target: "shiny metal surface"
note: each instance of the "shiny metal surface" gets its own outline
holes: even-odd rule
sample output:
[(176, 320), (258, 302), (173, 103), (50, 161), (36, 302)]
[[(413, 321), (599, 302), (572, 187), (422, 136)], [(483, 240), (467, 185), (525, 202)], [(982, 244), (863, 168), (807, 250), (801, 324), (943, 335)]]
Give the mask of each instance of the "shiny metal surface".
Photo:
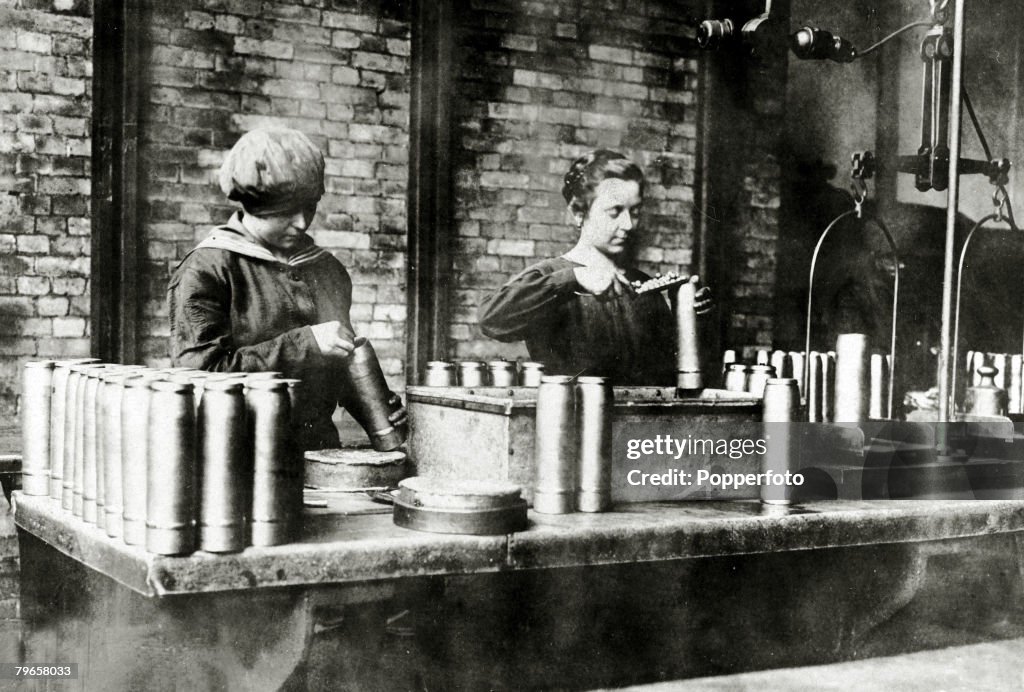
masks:
[(749, 367), (742, 363), (733, 363), (728, 365), (724, 379), (724, 388), (729, 391), (740, 392), (744, 392), (748, 391)]
[(870, 354), (868, 344), (868, 336), (864, 334), (840, 334), (837, 339), (836, 350), (836, 362), (834, 402), (834, 422), (851, 423), (866, 421), (869, 417), (870, 381)]
[(349, 412), (366, 432), (374, 449), (378, 451), (390, 451), (399, 447), (405, 442), (407, 435), (407, 425), (394, 426), (388, 418), (400, 405), (391, 403), (391, 391), (385, 379), (375, 352), (370, 342), (364, 340), (352, 353), (347, 362), (346, 375), (347, 393), (345, 405)]
[(195, 518), (197, 483), (196, 450), (196, 425), (193, 386), (189, 383), (171, 379), (150, 382), (151, 397), (148, 420), (146, 520), (146, 549), (150, 552), (165, 555), (179, 555), (194, 552), (196, 545)]
[(22, 456), (22, 478), (23, 490), (26, 494), (48, 496), (50, 491), (51, 437), (51, 411), (52, 389), (55, 362), (51, 361), (30, 361), (25, 363), (23, 368), (21, 406)]
[(209, 552), (239, 552), (248, 544), (247, 526), (253, 479), (252, 454), (247, 433), (246, 404), (243, 385), (239, 380), (207, 381), (199, 411), (199, 472), (201, 489), (198, 519), (199, 549)]
[(478, 387), (485, 386), (487, 382), (486, 374), (487, 374), (484, 363), (477, 361), (460, 361), (458, 365), (459, 381), (459, 385), (463, 387)]
[(251, 513), (251, 541), (253, 546), (272, 546), (290, 542), (295, 538), (298, 520), (302, 510), (303, 461), (292, 440), (290, 403), (287, 384), (279, 380), (262, 380), (249, 383), (244, 396), (248, 413), (248, 432), (252, 446), (253, 479)]
[[(799, 418), (800, 397), (798, 384), (796, 378), (772, 378), (767, 381), (764, 391), (764, 413), (766, 453), (762, 457), (761, 473), (784, 476), (788, 472), (796, 471), (799, 455), (795, 453), (795, 423)], [(792, 498), (790, 487), (784, 484), (764, 483), (761, 487), (761, 502), (768, 504), (792, 504)]]
[(512, 361), (499, 360), (487, 362), (488, 374), (491, 386), (500, 387), (510, 387), (517, 385), (517, 372), (516, 363)]
[(545, 367), (543, 363), (529, 361), (521, 363), (521, 369), (519, 379), (519, 385), (527, 387), (539, 387), (542, 378), (544, 374)]
[(144, 545), (146, 540), (146, 526), (148, 483), (149, 416), (151, 401), (150, 383), (168, 377), (162, 372), (146, 371), (133, 374), (125, 379), (125, 387), (122, 397), (121, 422), (122, 436), (122, 464), (123, 540), (130, 545)]
[(612, 414), (614, 402), (614, 395), (609, 379), (602, 377), (578, 377), (576, 385), (576, 423), (579, 440), (576, 491), (576, 510), (584, 512), (603, 512), (611, 507), (612, 440)]
[(548, 514), (561, 514), (574, 512), (575, 503), (575, 477), (576, 455), (578, 447), (575, 420), (575, 396), (573, 378), (566, 376), (544, 376), (541, 380), (537, 396), (534, 454), (535, 470), (535, 482), (533, 502), (535, 511)]
[(423, 386), (448, 387), (456, 385), (456, 377), (454, 367), (452, 363), (445, 361), (429, 361), (424, 376)]
[(695, 306), (698, 277), (694, 276), (690, 280), (680, 285), (675, 294), (675, 308), (677, 349), (676, 353), (677, 389), (688, 392), (694, 392), (704, 388), (699, 348), (698, 326)]

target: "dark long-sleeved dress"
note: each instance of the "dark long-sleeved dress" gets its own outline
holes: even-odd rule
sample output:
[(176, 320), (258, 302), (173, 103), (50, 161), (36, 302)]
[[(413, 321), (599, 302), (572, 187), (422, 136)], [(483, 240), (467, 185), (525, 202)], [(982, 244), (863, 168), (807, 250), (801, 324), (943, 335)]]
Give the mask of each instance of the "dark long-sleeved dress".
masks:
[(322, 354), (310, 326), (337, 320), (343, 332), (353, 333), (349, 317), (352, 288), (350, 277), (339, 261), (327, 252), (311, 243), (284, 264), (247, 234), (237, 214), (225, 225), (212, 230), (210, 236), (185, 257), (173, 273), (169, 287), (172, 363), (203, 370), (232, 372), (279, 371), (285, 376), (301, 379), (297, 438), (303, 450), (338, 446), (339, 438), (331, 418), (339, 401), (344, 404), (346, 392), (340, 376), (341, 364), (337, 358)]
[[(575, 278), (574, 269), (582, 265), (562, 258), (554, 258), (537, 263), (516, 276), (485, 301), (480, 307), (479, 320), (483, 334), (504, 342), (525, 340), (531, 358), (544, 363), (548, 374), (584, 374), (611, 377), (613, 384), (671, 386), (675, 380), (675, 334), (673, 318), (663, 295), (657, 292), (639, 295), (627, 291), (619, 295), (596, 296), (583, 293)], [(637, 269), (626, 271), (626, 278), (631, 281), (650, 278)]]

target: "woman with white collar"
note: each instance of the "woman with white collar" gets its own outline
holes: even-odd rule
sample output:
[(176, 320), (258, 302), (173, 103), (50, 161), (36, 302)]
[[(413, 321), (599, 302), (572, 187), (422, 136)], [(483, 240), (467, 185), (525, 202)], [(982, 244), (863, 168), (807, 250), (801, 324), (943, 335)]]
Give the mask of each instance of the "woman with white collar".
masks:
[[(331, 253), (316, 245), (307, 233), (324, 190), (324, 157), (318, 148), (301, 132), (284, 128), (255, 130), (242, 136), (226, 157), (218, 175), (222, 192), (242, 206), (224, 225), (216, 227), (182, 261), (172, 275), (169, 288), (172, 361), (174, 365), (221, 372), (277, 371), (286, 377), (302, 379), (296, 438), (303, 449), (338, 447), (339, 438), (331, 419), (337, 404), (346, 400), (342, 376), (345, 360), (355, 348), (355, 334), (349, 318), (353, 283), (343, 265)], [(395, 423), (405, 416), (404, 408), (391, 415)]]

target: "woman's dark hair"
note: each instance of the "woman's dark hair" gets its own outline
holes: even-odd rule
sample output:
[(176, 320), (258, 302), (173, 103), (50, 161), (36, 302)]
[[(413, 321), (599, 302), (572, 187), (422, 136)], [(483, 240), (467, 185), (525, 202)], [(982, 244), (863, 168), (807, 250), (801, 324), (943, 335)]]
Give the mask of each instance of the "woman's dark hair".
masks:
[(621, 153), (604, 149), (599, 149), (584, 154), (575, 160), (564, 177), (562, 195), (573, 212), (586, 214), (595, 196), (595, 190), (602, 181), (608, 179), (620, 179), (638, 182), (642, 195), (644, 183), (644, 173), (638, 165)]

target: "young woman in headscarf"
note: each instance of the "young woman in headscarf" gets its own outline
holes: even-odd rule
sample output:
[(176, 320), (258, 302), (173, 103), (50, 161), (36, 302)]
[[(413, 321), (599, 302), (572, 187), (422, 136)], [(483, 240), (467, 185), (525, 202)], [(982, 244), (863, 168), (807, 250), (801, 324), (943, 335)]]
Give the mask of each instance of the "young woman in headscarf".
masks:
[[(306, 135), (293, 129), (258, 129), (243, 135), (229, 152), (218, 174), (221, 191), (242, 207), (224, 225), (218, 226), (183, 259), (172, 275), (169, 287), (172, 363), (201, 370), (231, 372), (276, 371), (287, 377), (300, 379), (297, 440), (302, 449), (338, 447), (339, 437), (331, 418), (338, 403), (346, 400), (341, 372), (354, 347), (355, 335), (349, 318), (353, 285), (347, 271), (335, 257), (314, 243), (307, 233), (324, 190), (324, 160), (321, 152)], [(391, 415), (396, 424), (404, 418), (404, 408)]]
[[(637, 296), (630, 283), (651, 278), (633, 266), (632, 252), (643, 200), (644, 174), (638, 165), (620, 153), (598, 149), (576, 159), (565, 176), (562, 192), (579, 235), (576, 245), (560, 257), (537, 262), (513, 278), (481, 305), (479, 322), (483, 333), (502, 342), (525, 340), (531, 358), (544, 363), (547, 374), (584, 374), (604, 376), (621, 385), (667, 385), (675, 382), (675, 323), (665, 298), (659, 291)], [(698, 309), (705, 312), (710, 303), (708, 289), (700, 289)]]

